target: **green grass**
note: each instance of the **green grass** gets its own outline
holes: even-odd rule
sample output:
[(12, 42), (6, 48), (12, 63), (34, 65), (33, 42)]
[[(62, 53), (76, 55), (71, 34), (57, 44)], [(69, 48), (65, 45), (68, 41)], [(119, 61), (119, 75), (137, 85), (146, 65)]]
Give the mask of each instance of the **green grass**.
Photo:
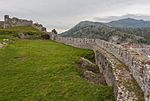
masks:
[(0, 35), (1, 33), (2, 35), (4, 31), (4, 34), (6, 32), (10, 32), (7, 34), (10, 34), (12, 32), (25, 32), (23, 33), (28, 32), (34, 32), (38, 34), (42, 34), (42, 32), (35, 28), (31, 26), (16, 26), (18, 27), (14, 27), (5, 29), (0, 29), (0, 33), (1, 31)]
[(4, 48), (0, 49), (0, 101), (109, 101), (114, 101), (113, 92), (111, 87), (104, 86), (100, 85), (95, 85), (88, 82), (81, 77), (80, 78), (80, 73), (78, 71), (75, 63), (80, 59), (80, 56), (85, 56), (86, 54), (90, 54), (93, 52), (92, 51), (81, 49), (79, 49), (68, 46), (54, 42), (50, 41), (34, 40), (18, 40), (15, 44), (11, 44)]
[(41, 32), (39, 30), (31, 26), (16, 26), (18, 27), (13, 27), (8, 29), (8, 30), (12, 30), (24, 32), (30, 31)]
[(24, 33), (25, 34), (33, 36), (32, 35), (34, 36), (32, 37), (37, 36), (41, 36), (43, 33), (44, 35), (44, 33), (35, 28), (31, 26), (17, 26), (19, 27), (15, 27), (4, 29), (0, 29), (0, 41), (1, 43), (3, 39), (7, 39), (14, 40), (17, 38), (20, 33)]

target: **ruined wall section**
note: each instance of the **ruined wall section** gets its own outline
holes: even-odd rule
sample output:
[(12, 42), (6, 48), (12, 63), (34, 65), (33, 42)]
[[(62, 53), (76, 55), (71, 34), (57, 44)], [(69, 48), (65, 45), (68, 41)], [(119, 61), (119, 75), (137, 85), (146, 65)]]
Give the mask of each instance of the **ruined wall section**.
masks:
[(33, 22), (34, 21), (21, 19), (15, 18), (16, 17), (11, 18), (7, 15), (5, 15), (4, 18), (4, 28), (9, 28), (19, 26), (32, 26)]
[(4, 21), (0, 21), (0, 28), (3, 28), (4, 26)]
[(105, 41), (98, 39), (91, 39), (83, 38), (85, 39), (79, 38), (62, 37), (56, 36), (52, 36), (55, 37), (53, 40), (69, 45), (76, 47), (82, 48), (93, 49), (95, 51), (101, 48), (107, 51), (112, 54), (121, 61), (127, 66), (128, 66), (128, 69), (133, 76), (137, 82), (139, 86), (140, 86), (144, 93), (145, 99), (145, 101), (149, 101), (150, 99), (150, 62), (146, 56), (142, 55), (130, 50), (127, 50), (122, 47)]
[(32, 20), (19, 19), (15, 17), (11, 18), (7, 15), (4, 16), (4, 21), (0, 21), (0, 27), (6, 28), (10, 28), (18, 26), (32, 26), (37, 29), (38, 29), (43, 32), (46, 32), (47, 31), (45, 27), (44, 28), (42, 24), (34, 23), (34, 25)]
[(34, 23), (32, 26), (35, 28), (39, 29), (41, 31), (46, 32), (47, 31), (45, 27), (44, 28), (42, 24)]

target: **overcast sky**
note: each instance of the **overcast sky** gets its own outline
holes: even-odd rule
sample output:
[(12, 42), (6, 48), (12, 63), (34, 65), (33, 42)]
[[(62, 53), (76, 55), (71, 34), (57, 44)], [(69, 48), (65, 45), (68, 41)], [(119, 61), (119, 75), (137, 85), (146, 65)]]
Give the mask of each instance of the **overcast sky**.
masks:
[(63, 31), (68, 29), (72, 27), (76, 24), (83, 20), (100, 21), (108, 21), (115, 20), (120, 18), (129, 17), (134, 17), (138, 19), (150, 20), (150, 0), (0, 0), (0, 17), (1, 21), (3, 19), (3, 15), (8, 14), (6, 15), (14, 16), (20, 18), (24, 18), (33, 20), (33, 21), (41, 23), (49, 29), (53, 29), (54, 28), (60, 31)]

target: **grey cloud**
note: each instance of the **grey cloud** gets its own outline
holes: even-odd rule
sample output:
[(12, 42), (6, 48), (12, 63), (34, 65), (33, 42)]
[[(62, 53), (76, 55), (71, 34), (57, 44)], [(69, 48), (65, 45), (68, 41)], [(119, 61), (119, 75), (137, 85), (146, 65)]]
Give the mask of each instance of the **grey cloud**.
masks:
[(132, 18), (140, 20), (145, 20), (150, 21), (150, 15), (144, 15), (140, 14), (142, 15), (138, 14), (126, 14), (128, 15), (119, 16), (115, 16), (101, 17), (94, 17), (93, 20), (97, 21), (108, 22), (121, 19), (128, 18)]
[[(131, 6), (135, 6), (134, 5), (138, 7), (139, 5), (143, 6), (144, 5), (150, 4), (150, 1), (148, 0), (0, 0), (0, 18), (1, 20), (3, 15), (8, 14), (11, 16), (15, 16), (21, 18), (31, 19), (37, 22), (39, 22), (43, 24), (50, 29), (54, 28), (62, 29), (64, 30), (70, 28), (82, 20), (97, 20), (99, 21), (101, 17), (114, 15), (115, 16), (118, 14), (123, 15), (131, 12), (132, 14)], [(110, 17), (106, 19), (111, 19), (111, 18), (115, 19), (115, 17)], [(146, 12), (147, 15), (150, 15), (149, 12)], [(149, 10), (149, 8), (146, 9)], [(94, 19), (92, 18), (95, 17)]]

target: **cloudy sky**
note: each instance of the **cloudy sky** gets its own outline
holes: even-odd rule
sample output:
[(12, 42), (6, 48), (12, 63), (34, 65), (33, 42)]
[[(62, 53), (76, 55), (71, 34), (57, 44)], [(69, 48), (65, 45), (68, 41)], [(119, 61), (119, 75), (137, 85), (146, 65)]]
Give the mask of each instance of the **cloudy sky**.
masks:
[(150, 20), (150, 0), (0, 0), (0, 17), (1, 21), (3, 19), (3, 15), (7, 14), (8, 15), (17, 17), (22, 18), (30, 19), (36, 22), (42, 23), (45, 27), (46, 26), (49, 30), (54, 28), (61, 32), (66, 30), (72, 27), (76, 24), (83, 20), (100, 21), (107, 22), (112, 20), (116, 20), (120, 18), (131, 17), (133, 17), (139, 19)]

